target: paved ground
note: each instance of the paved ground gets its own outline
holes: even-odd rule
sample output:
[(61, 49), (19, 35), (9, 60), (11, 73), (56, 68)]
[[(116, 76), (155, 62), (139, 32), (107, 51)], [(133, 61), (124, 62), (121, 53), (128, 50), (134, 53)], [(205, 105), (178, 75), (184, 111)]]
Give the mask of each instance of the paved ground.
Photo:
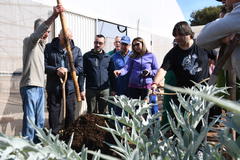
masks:
[[(20, 95), (19, 90), (19, 86), (20, 76), (1, 76), (0, 74), (0, 132), (10, 136), (18, 136), (21, 130), (22, 126), (22, 119), (23, 115), (22, 108), (22, 104)], [(77, 107), (76, 116), (77, 117), (86, 110), (86, 106), (85, 102), (81, 103), (78, 103)], [(45, 122), (45, 126), (48, 127), (48, 114), (46, 106), (45, 108), (45, 115), (46, 119)]]

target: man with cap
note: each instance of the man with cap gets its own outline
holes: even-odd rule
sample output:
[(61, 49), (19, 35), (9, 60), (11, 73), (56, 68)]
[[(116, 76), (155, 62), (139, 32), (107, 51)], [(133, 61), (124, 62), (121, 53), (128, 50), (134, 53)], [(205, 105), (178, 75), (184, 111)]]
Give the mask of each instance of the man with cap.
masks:
[[(120, 51), (116, 52), (111, 58), (110, 63), (110, 84), (111, 94), (112, 96), (117, 95), (124, 95), (128, 96), (128, 88), (129, 74), (127, 74), (123, 76), (115, 77), (114, 73), (112, 72), (115, 70), (119, 70), (123, 68), (126, 64), (129, 58), (129, 56), (131, 53), (131, 51), (129, 50), (131, 42), (130, 38), (127, 36), (123, 36), (120, 41), (121, 43), (121, 47)], [(114, 110), (117, 115), (121, 115), (121, 109), (118, 107), (114, 107)]]
[(23, 42), (23, 64), (22, 77), (20, 83), (20, 93), (22, 98), (23, 110), (24, 114), (23, 115), (23, 119), (22, 136), (27, 138), (35, 143), (39, 142), (38, 141), (35, 130), (31, 125), (29, 121), (30, 119), (37, 127), (42, 128), (44, 127), (44, 76), (44, 56), (43, 52), (45, 47), (46, 40), (49, 34), (49, 28), (50, 26), (58, 16), (65, 9), (60, 5), (53, 8), (53, 14), (45, 21), (41, 19), (37, 19), (34, 23), (34, 32), (30, 36), (25, 38)]

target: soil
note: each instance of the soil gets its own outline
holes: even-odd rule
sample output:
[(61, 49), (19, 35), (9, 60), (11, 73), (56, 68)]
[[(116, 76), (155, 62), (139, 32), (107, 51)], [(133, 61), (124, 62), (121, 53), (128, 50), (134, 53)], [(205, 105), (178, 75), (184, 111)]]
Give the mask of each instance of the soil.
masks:
[(72, 144), (72, 150), (73, 148), (76, 152), (80, 152), (84, 144), (89, 150), (95, 151), (97, 151), (100, 149), (102, 154), (103, 153), (109, 155), (116, 156), (107, 144), (103, 143), (106, 142), (111, 144), (115, 144), (115, 142), (111, 134), (111, 133), (108, 132), (98, 127), (97, 125), (102, 126), (106, 126), (105, 121), (107, 120), (103, 118), (92, 114), (86, 114), (81, 116), (74, 122), (72, 126), (67, 129), (63, 130), (60, 134), (60, 139), (65, 141), (67, 144), (69, 140), (73, 132), (74, 132), (74, 136)]

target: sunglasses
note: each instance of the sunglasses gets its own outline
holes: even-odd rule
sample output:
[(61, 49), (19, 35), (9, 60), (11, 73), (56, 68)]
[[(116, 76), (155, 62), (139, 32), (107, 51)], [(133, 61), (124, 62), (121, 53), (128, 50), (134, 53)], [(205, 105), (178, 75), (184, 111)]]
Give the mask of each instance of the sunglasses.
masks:
[(104, 43), (103, 42), (95, 41), (94, 40), (94, 44), (96, 44), (103, 45)]
[(141, 43), (139, 42), (134, 44), (133, 43), (133, 47), (140, 46)]

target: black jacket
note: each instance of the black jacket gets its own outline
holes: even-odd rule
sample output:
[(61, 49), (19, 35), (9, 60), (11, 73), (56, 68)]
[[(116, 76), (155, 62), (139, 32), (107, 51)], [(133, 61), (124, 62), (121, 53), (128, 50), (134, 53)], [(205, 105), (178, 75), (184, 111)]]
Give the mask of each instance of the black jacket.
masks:
[[(70, 71), (70, 70), (67, 53), (62, 50), (60, 46), (60, 42), (59, 38), (54, 38), (51, 43), (48, 43), (44, 51), (45, 61), (45, 72), (47, 75), (47, 81), (46, 88), (47, 92), (59, 92), (61, 88), (61, 84), (59, 76), (57, 74), (57, 69), (62, 66), (62, 60), (65, 64), (65, 66), (63, 66), (69, 70), (67, 71)], [(71, 46), (73, 57), (73, 59), (74, 65), (76, 69), (76, 73), (79, 77), (78, 81), (79, 83), (80, 91), (82, 91), (85, 89), (83, 88), (84, 84), (83, 71), (83, 59), (81, 51), (77, 46), (75, 46), (73, 41), (71, 39)], [(74, 92), (75, 92), (74, 85), (71, 74), (68, 72), (68, 79), (66, 85), (66, 91), (68, 94)]]
[(101, 90), (109, 88), (109, 68), (110, 56), (108, 55), (104, 52), (101, 54), (94, 53), (94, 52), (93, 48), (92, 50), (84, 54), (83, 58), (83, 62), (84, 74), (86, 78), (86, 89), (97, 89)]

